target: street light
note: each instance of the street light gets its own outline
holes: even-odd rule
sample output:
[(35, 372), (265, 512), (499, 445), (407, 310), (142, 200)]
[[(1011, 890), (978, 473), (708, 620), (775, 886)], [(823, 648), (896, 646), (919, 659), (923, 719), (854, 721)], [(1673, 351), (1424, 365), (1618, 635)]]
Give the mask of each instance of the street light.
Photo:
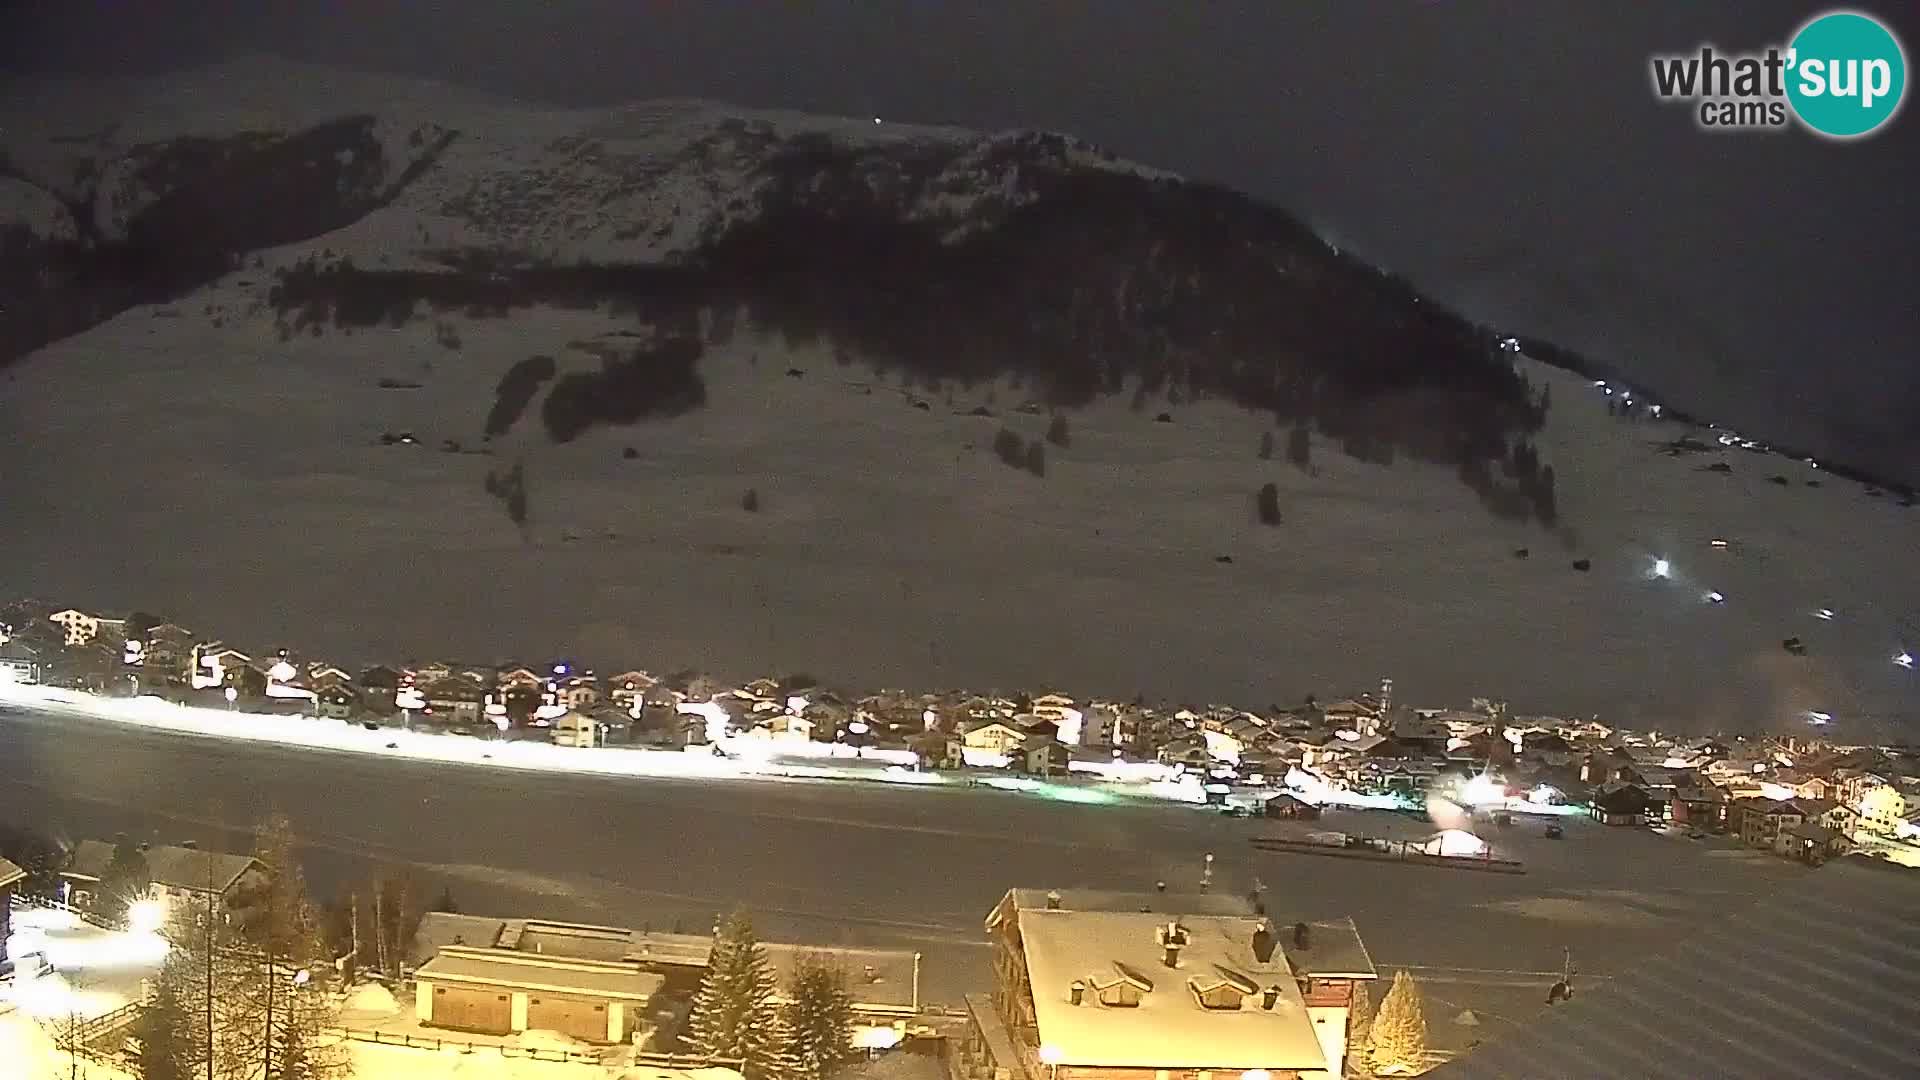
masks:
[(1041, 1047), (1039, 1051), (1040, 1060), (1049, 1066), (1050, 1072), (1050, 1080), (1057, 1080), (1057, 1074), (1058, 1066), (1062, 1058), (1062, 1052), (1057, 1046), (1049, 1044)]

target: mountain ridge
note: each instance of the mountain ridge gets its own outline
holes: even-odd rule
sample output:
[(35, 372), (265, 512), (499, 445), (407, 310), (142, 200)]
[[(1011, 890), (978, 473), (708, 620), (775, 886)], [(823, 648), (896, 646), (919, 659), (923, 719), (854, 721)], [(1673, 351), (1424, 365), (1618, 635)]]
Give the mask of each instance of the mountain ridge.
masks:
[[(342, 250), (325, 275), (279, 265), (282, 290), (311, 308), (353, 274), (394, 289), (423, 283), (371, 262), (462, 263), (494, 285), (562, 264), (603, 283), (572, 302), (614, 303), (685, 326), (716, 305), (802, 338), (835, 337), (867, 363), (916, 368), (929, 377), (990, 378), (1015, 369), (1052, 385), (1056, 404), (1084, 403), (1095, 392), (1215, 394), (1326, 430), (1359, 457), (1390, 461), (1396, 451), (1455, 466), (1497, 512), (1553, 519), (1550, 494), (1503, 489), (1483, 462), (1505, 460), (1540, 422), (1541, 405), (1496, 349), (1493, 333), (1420, 296), (1402, 281), (1332, 249), (1290, 214), (1235, 193), (1122, 161), (1078, 139), (1047, 132), (970, 133), (663, 101), (585, 113), (523, 112), (483, 133), (397, 106), (382, 114), (353, 113), (280, 135), (245, 129), (156, 143), (113, 134), (118, 156), (76, 167), (71, 207), (91, 203), (93, 223), (74, 244), (12, 236), (9, 280), (39, 279), (38, 299), (6, 320), (7, 353), (15, 356), (136, 302), (170, 299), (267, 250), (333, 233)], [(610, 285), (623, 268), (682, 268), (647, 278), (680, 300), (621, 295), (642, 277)]]

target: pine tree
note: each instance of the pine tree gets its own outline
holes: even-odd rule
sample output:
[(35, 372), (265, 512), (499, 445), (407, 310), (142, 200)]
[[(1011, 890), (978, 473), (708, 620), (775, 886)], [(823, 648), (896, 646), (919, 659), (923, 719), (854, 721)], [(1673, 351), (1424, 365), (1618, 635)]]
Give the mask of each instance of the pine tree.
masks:
[(1306, 424), (1298, 424), (1290, 430), (1287, 452), (1288, 461), (1297, 467), (1306, 468), (1311, 464), (1311, 436)]
[(302, 968), (321, 958), (320, 918), (309, 896), (296, 852), (297, 841), (288, 817), (276, 811), (257, 826), (253, 855), (269, 872), (264, 884), (244, 895), (243, 930), (247, 939), (275, 960)]
[(1266, 525), (1278, 525), (1282, 519), (1277, 488), (1276, 484), (1268, 483), (1259, 488), (1256, 497), (1256, 514), (1259, 522)]
[(1366, 1067), (1373, 1024), (1373, 1013), (1368, 985), (1365, 981), (1354, 981), (1349, 1012), (1349, 1027), (1347, 1037), (1348, 1056), (1350, 1061), (1361, 1067), (1362, 1072), (1370, 1071)]
[(96, 915), (116, 925), (124, 922), (130, 905), (145, 895), (151, 884), (150, 868), (143, 852), (125, 833), (116, 836), (113, 852), (103, 872), (94, 911)]
[(1055, 413), (1052, 418), (1045, 434), (1046, 441), (1050, 442), (1057, 446), (1064, 448), (1070, 446), (1070, 435), (1068, 421), (1064, 413)]
[(708, 966), (694, 999), (688, 1025), (692, 1050), (704, 1056), (742, 1060), (745, 1080), (780, 1080), (779, 1012), (773, 1001), (775, 978), (764, 950), (758, 943), (745, 909), (735, 909), (715, 930)]
[(787, 1052), (793, 1080), (827, 1080), (853, 1059), (851, 999), (843, 971), (826, 957), (816, 954), (802, 954), (790, 978), (787, 995), (789, 1002), (783, 1012)]
[(170, 953), (155, 982), (153, 998), (141, 1012), (134, 1026), (134, 1033), (139, 1041), (139, 1067), (142, 1080), (190, 1080), (196, 1063), (200, 1061), (199, 1042), (188, 1006), (192, 997), (187, 960), (178, 950)]
[(1373, 1021), (1370, 1041), (1373, 1065), (1377, 1069), (1398, 1066), (1415, 1070), (1424, 1064), (1428, 1033), (1422, 998), (1417, 983), (1405, 970), (1398, 972)]

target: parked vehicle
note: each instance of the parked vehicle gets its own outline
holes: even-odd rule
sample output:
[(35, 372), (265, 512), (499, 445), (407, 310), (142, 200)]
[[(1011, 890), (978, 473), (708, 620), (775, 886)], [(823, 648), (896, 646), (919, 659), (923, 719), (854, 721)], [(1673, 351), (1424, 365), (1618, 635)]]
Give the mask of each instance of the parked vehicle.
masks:
[(12, 978), (24, 981), (52, 973), (54, 969), (51, 963), (44, 954), (35, 952), (22, 954), (0, 962), (0, 979)]

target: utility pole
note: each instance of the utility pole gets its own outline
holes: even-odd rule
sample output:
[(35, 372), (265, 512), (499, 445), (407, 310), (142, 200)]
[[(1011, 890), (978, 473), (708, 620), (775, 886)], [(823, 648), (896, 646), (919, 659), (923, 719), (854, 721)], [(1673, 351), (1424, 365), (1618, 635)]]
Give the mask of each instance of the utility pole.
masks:
[(376, 935), (376, 961), (383, 977), (390, 977), (391, 973), (388, 966), (387, 949), (388, 936), (386, 932), (384, 917), (384, 878), (376, 877), (374, 884), (373, 913), (375, 924), (374, 930)]
[(205, 983), (205, 1036), (206, 1072), (207, 1080), (215, 1080), (214, 1011), (214, 901), (212, 860), (208, 857), (205, 861), (207, 875), (206, 910), (204, 915), (205, 935), (204, 977)]
[(271, 1080), (273, 1053), (273, 995), (275, 979), (275, 969), (273, 951), (274, 925), (273, 920), (273, 900), (275, 888), (269, 886), (266, 897), (266, 912), (264, 923), (266, 930), (265, 959), (265, 985), (266, 993), (263, 1044), (263, 1067), (262, 1080)]

